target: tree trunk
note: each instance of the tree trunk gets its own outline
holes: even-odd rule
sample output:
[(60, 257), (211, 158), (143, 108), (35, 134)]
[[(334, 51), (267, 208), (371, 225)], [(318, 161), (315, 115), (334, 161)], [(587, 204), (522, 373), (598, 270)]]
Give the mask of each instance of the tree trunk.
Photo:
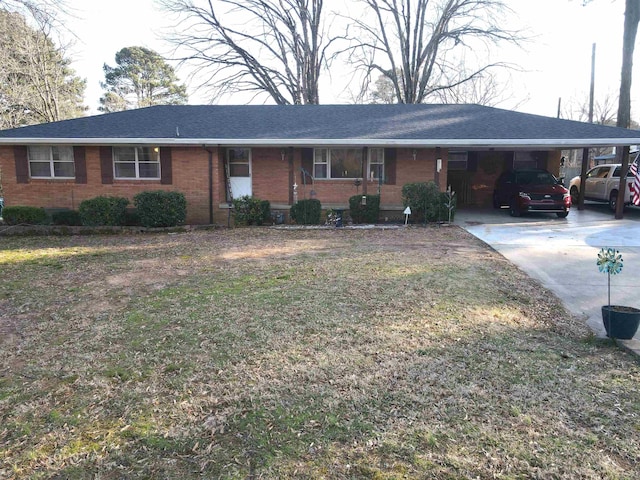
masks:
[[(617, 127), (629, 128), (631, 121), (631, 91), (633, 60), (633, 56), (639, 21), (640, 21), (640, 0), (626, 0), (624, 29), (623, 40), (623, 52), (618, 114), (617, 119)], [(617, 160), (622, 164), (620, 181), (615, 216), (616, 219), (622, 219), (624, 206), (626, 187), (626, 177), (628, 166), (628, 155), (629, 147), (625, 147), (622, 152), (617, 148)]]

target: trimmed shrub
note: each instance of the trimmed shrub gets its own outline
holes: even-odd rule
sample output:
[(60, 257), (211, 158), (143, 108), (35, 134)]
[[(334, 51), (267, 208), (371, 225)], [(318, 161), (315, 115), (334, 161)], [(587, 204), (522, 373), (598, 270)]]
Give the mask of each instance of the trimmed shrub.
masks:
[(257, 198), (249, 196), (242, 196), (233, 200), (233, 208), (234, 224), (237, 226), (257, 225), (270, 224), (271, 222), (270, 202), (265, 200), (261, 200)]
[(77, 226), (82, 225), (82, 220), (79, 212), (74, 210), (63, 210), (52, 213), (52, 222), (54, 225)]
[[(424, 222), (434, 222), (448, 219), (449, 214), (447, 208), (448, 199), (446, 193), (440, 192), (435, 182), (431, 181), (426, 183), (415, 183), (405, 184), (402, 189), (403, 204), (410, 207), (412, 212), (411, 217), (415, 223)], [(452, 210), (452, 219), (455, 212), (455, 205)]]
[(79, 211), (83, 225), (90, 226), (120, 226), (125, 224), (126, 210), (129, 200), (121, 197), (116, 197), (101, 196), (86, 200), (80, 203)]
[(320, 224), (321, 218), (321, 202), (317, 199), (303, 199), (295, 203), (290, 210), (290, 216), (292, 220), (301, 225), (315, 225)]
[[(134, 203), (140, 224), (145, 227), (174, 227), (185, 223), (187, 203), (185, 196), (181, 192), (160, 191), (148, 191), (142, 192), (134, 196)], [(133, 220), (130, 215), (129, 220)]]
[(6, 224), (11, 225), (29, 224), (32, 225), (47, 223), (48, 217), (45, 210), (39, 207), (23, 206), (8, 206), (3, 208), (2, 213), (3, 219)]
[(358, 224), (367, 223), (369, 224), (378, 222), (380, 207), (380, 195), (366, 195), (366, 205), (362, 205), (362, 199), (363, 195), (356, 195), (349, 198), (350, 213), (353, 223)]

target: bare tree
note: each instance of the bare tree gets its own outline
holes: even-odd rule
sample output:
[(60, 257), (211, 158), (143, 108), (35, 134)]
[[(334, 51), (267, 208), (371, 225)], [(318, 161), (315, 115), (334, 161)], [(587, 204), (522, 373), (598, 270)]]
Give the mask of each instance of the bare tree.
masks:
[(518, 33), (500, 27), (504, 22), (498, 17), (508, 9), (502, 0), (390, 0), (361, 0), (373, 17), (373, 21), (367, 16), (352, 20), (358, 28), (360, 34), (353, 40), (352, 59), (358, 68), (364, 69), (364, 85), (368, 85), (372, 73), (378, 73), (388, 77), (392, 84), (399, 103), (421, 103), (436, 92), (454, 88), (475, 78), (486, 74), (493, 68), (507, 66), (502, 62), (484, 63), (462, 75), (454, 75), (458, 64), (455, 60), (456, 53), (475, 50), (502, 41), (518, 43)]
[[(610, 92), (601, 98), (595, 100), (593, 108), (593, 123), (612, 126), (616, 126), (616, 110), (618, 102), (617, 96)], [(562, 117), (583, 122), (589, 122), (589, 99), (586, 94), (582, 99), (572, 99), (562, 110)]]
[(640, 0), (626, 0), (623, 40), (623, 51), (620, 92), (618, 113), (617, 126), (627, 128), (631, 125), (631, 92), (633, 61), (634, 51), (640, 17)]
[(451, 104), (473, 104), (489, 106), (495, 106), (507, 100), (504, 95), (505, 90), (504, 86), (500, 85), (494, 74), (488, 70), (480, 74), (472, 75), (466, 70), (464, 64), (460, 64), (459, 69), (452, 72), (443, 73), (443, 77), (451, 87), (435, 91), (433, 97), (442, 103)]
[(266, 93), (277, 104), (319, 104), (319, 81), (322, 69), (328, 60), (327, 51), (332, 41), (326, 34), (323, 24), (323, 0), (157, 0), (163, 8), (178, 15), (182, 21), (168, 39), (176, 46), (180, 60), (196, 66), (196, 75), (205, 75), (205, 85), (212, 87), (215, 96), (225, 93), (248, 92), (258, 95)]
[(56, 121), (81, 115), (84, 111), (83, 100), (85, 81), (78, 78), (70, 67), (70, 62), (64, 55), (64, 50), (56, 46), (51, 38), (50, 31), (52, 27), (48, 19), (40, 19), (38, 28), (32, 28), (27, 22), (22, 14), (0, 10), (0, 128), (10, 128), (28, 124)]
[(61, 13), (66, 13), (69, 9), (66, 0), (0, 0), (0, 8), (9, 12), (19, 13), (26, 17), (31, 17), (35, 20), (37, 24), (41, 24), (45, 23), (51, 27), (61, 27), (62, 25), (59, 19)]

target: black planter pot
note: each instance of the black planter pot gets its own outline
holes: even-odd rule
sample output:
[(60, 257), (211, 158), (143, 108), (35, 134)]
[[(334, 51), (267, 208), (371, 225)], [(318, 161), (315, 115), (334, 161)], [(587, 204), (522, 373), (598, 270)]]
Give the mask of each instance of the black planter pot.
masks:
[(602, 314), (603, 322), (608, 337), (620, 339), (631, 339), (635, 334), (640, 324), (640, 309), (623, 306), (612, 305), (610, 306), (602, 306)]

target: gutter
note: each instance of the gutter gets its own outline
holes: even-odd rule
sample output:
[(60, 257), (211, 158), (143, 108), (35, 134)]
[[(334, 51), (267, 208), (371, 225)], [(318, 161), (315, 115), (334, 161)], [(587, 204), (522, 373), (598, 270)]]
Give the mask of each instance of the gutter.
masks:
[(185, 146), (228, 145), (254, 147), (286, 146), (301, 147), (328, 146), (353, 146), (423, 148), (521, 148), (562, 148), (566, 149), (592, 147), (627, 146), (640, 144), (640, 137), (616, 138), (550, 139), (399, 139), (362, 138), (348, 139), (334, 139), (318, 138), (296, 139), (280, 138), (276, 139), (232, 138), (190, 139), (186, 138), (44, 138), (21, 137), (0, 137), (0, 145), (36, 145), (41, 144), (98, 146), (103, 145), (138, 145)]

